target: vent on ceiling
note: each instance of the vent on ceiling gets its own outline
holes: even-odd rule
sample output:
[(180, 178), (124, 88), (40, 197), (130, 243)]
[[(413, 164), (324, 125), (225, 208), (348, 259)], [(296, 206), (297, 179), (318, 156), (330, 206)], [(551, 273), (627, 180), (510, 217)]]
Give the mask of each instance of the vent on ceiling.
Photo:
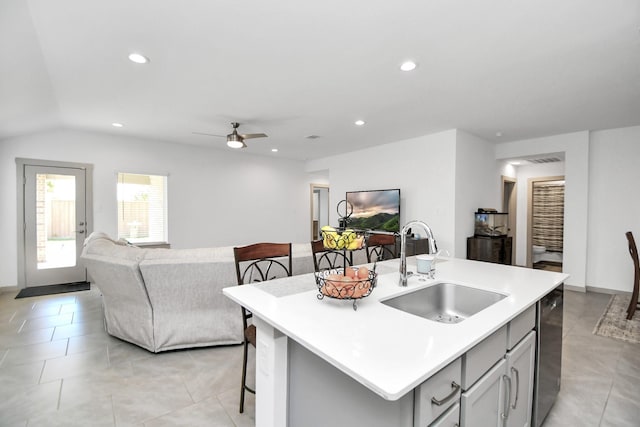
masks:
[(552, 163), (561, 161), (563, 160), (557, 157), (548, 157), (546, 158), (537, 158), (527, 159), (527, 162), (534, 164)]

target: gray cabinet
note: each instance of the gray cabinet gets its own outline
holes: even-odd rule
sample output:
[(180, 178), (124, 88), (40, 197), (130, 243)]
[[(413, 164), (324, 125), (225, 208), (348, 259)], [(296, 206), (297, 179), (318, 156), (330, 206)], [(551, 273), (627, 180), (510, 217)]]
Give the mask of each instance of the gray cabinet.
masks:
[(414, 427), (421, 427), (429, 425), (455, 403), (459, 401), (460, 395), (461, 371), (461, 360), (458, 358), (433, 376), (415, 388)]
[(507, 377), (509, 378), (510, 388), (508, 407), (505, 409), (506, 427), (527, 427), (531, 425), (532, 412), (533, 394), (535, 351), (535, 332), (531, 331), (523, 340), (510, 351), (506, 354), (507, 370)]
[[(530, 427), (532, 411), (536, 337), (531, 308), (522, 313), (408, 393), (396, 401), (388, 401), (375, 394), (293, 340), (289, 340), (289, 386), (288, 415), (289, 425), (309, 427), (335, 425), (365, 425), (373, 427), (444, 427), (462, 426), (467, 427)], [(325, 410), (337, 407), (341, 410)]]
[(428, 426), (430, 427), (459, 427), (460, 411), (460, 405), (457, 401), (452, 407), (433, 423)]
[(460, 426), (463, 427), (478, 426), (489, 427), (502, 427), (502, 416), (506, 402), (504, 390), (505, 384), (506, 361), (502, 359), (468, 390), (463, 393), (461, 397)]
[[(515, 427), (530, 427), (532, 412), (534, 371), (535, 363), (535, 331), (529, 331), (521, 341), (505, 354), (503, 358), (467, 390), (461, 394), (460, 425), (464, 427), (480, 426)], [(519, 322), (528, 317), (528, 310), (514, 321)]]

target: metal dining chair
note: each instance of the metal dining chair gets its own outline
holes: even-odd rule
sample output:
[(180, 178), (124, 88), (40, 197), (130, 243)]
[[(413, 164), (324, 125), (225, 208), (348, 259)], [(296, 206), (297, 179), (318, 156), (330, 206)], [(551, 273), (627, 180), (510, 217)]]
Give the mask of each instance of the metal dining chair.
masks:
[(367, 260), (369, 263), (389, 259), (397, 258), (396, 241), (396, 236), (393, 234), (370, 234), (366, 240), (366, 250)]
[(340, 268), (353, 265), (351, 252), (346, 252), (343, 250), (328, 249), (324, 247), (323, 239), (311, 241), (311, 245), (315, 271), (319, 272), (324, 270)]
[[(292, 276), (292, 268), (291, 243), (258, 243), (246, 246), (234, 248), (234, 254), (237, 279), (237, 284), (241, 285), (271, 280), (276, 278)], [(249, 344), (256, 348), (256, 327), (248, 322), (252, 317), (252, 313), (242, 306), (242, 316), (244, 332), (243, 366), (242, 370), (241, 389), (239, 412), (244, 413), (245, 390), (255, 394), (255, 391), (246, 385), (248, 352)]]

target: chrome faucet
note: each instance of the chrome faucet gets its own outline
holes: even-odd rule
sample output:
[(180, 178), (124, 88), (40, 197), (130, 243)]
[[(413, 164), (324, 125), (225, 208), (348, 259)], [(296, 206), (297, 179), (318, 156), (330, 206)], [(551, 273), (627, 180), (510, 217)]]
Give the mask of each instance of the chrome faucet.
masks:
[(400, 265), (400, 275), (399, 286), (407, 287), (406, 255), (406, 237), (409, 230), (415, 226), (419, 226), (424, 229), (427, 235), (430, 254), (435, 254), (437, 250), (436, 242), (431, 229), (427, 224), (421, 221), (414, 220), (409, 222), (402, 228), (401, 233)]

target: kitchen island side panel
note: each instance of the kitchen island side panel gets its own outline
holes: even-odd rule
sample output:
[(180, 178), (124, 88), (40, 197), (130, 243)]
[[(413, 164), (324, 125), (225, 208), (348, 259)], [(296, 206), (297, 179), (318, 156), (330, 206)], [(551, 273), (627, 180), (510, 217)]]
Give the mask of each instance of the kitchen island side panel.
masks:
[(414, 392), (412, 391), (395, 401), (386, 400), (331, 365), (293, 340), (289, 340), (288, 352), (289, 378), (288, 427), (360, 426), (375, 427), (413, 427), (413, 410)]

